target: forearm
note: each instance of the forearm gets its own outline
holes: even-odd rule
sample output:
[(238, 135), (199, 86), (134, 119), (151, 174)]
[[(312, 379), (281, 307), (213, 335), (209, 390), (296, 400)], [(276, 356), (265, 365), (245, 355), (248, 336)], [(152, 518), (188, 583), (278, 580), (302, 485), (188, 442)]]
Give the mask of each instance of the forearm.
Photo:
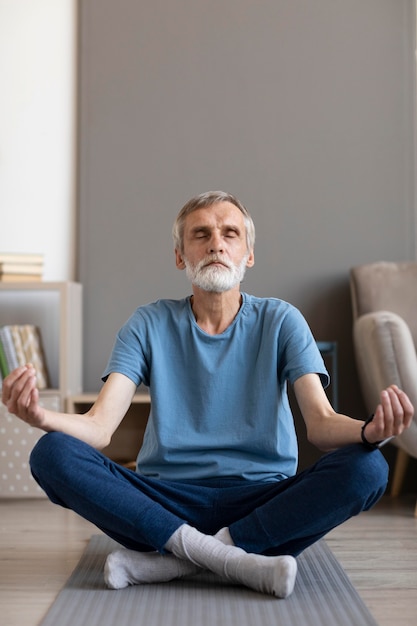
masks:
[(363, 422), (334, 411), (324, 391), (318, 376), (313, 374), (308, 374), (298, 379), (294, 386), (296, 397), (306, 424), (308, 440), (320, 450), (328, 451), (361, 441), (361, 430)]
[[(306, 424), (308, 440), (320, 449), (327, 451), (362, 441), (361, 430), (365, 422), (335, 412), (329, 402), (317, 375), (313, 374), (307, 374), (296, 380), (294, 386), (296, 397)], [(392, 385), (386, 389), (382, 390), (380, 396), (380, 403), (376, 406), (373, 420), (365, 426), (366, 439), (368, 443), (374, 444), (399, 435), (410, 426), (414, 412), (414, 408), (407, 395), (396, 386)]]
[(312, 421), (310, 426), (307, 430), (308, 441), (323, 451), (330, 451), (348, 445), (361, 442), (361, 429), (364, 423), (362, 420), (356, 420), (345, 415), (334, 412), (326, 416)]
[(43, 410), (43, 419), (37, 424), (32, 424), (46, 432), (61, 432), (72, 436), (83, 441), (97, 449), (101, 449), (107, 446), (110, 442), (111, 437), (110, 433), (106, 432), (102, 425), (96, 422), (94, 418), (88, 414), (69, 414), (57, 412), (49, 410)]
[(61, 432), (75, 437), (98, 449), (102, 449), (110, 443), (111, 437), (123, 418), (129, 406), (134, 393), (135, 387), (134, 383), (120, 374), (112, 374), (104, 386), (92, 408), (85, 414), (68, 414), (45, 409), (39, 402), (39, 392), (36, 386), (36, 379), (32, 365), (15, 369), (4, 381), (3, 387), (2, 400), (9, 412), (15, 415), (31, 426), (38, 428), (47, 432)]
[(362, 434), (362, 429), (366, 421), (357, 420), (333, 411), (327, 402), (313, 405), (306, 420), (308, 439), (319, 448), (326, 451), (338, 448), (347, 445), (364, 441), (361, 435), (364, 434), (367, 445), (379, 444), (400, 435), (403, 431), (409, 427), (414, 413), (414, 409), (407, 395), (394, 384), (381, 392), (381, 401), (376, 407), (371, 421), (367, 422)]

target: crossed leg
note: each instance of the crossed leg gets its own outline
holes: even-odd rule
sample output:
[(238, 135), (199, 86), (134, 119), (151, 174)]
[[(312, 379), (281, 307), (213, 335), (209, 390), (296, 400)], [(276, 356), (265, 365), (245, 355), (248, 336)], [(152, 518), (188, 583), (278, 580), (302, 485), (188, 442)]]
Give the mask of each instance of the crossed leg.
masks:
[[(106, 577), (110, 586), (120, 587), (120, 571), (124, 570), (127, 584), (162, 581), (208, 569), (240, 584), (281, 597), (287, 597), (293, 588), (296, 574), (296, 563), (293, 557), (337, 525), (375, 503), (386, 489), (386, 464), (379, 452), (368, 452), (359, 444), (325, 456), (311, 468), (295, 477), (276, 483), (248, 485), (248, 481), (235, 481), (234, 487), (203, 488), (198, 484), (173, 484), (144, 478), (117, 465), (86, 444), (61, 433), (50, 433), (41, 439), (31, 455), (32, 472), (53, 502), (72, 509), (92, 522), (128, 549), (109, 559), (106, 565)], [(232, 494), (245, 492), (244, 502), (227, 508), (226, 518), (220, 504), (218, 518), (206, 524), (207, 512), (212, 506), (203, 503), (210, 491), (229, 500)], [(191, 494), (194, 506), (183, 505), (184, 494)], [(214, 536), (219, 528), (223, 528), (219, 536)]]

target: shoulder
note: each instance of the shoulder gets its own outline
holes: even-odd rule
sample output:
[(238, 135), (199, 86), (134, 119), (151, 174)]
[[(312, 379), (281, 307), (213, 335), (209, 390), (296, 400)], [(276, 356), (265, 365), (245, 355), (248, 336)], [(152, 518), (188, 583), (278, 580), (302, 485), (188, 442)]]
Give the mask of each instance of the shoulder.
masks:
[(270, 332), (275, 336), (279, 336), (281, 340), (290, 339), (297, 336), (308, 334), (310, 330), (307, 322), (300, 310), (290, 303), (284, 300), (276, 298), (261, 298), (244, 294), (243, 307), (243, 314), (252, 327), (262, 329), (262, 332)]
[(139, 332), (146, 329), (152, 330), (152, 328), (163, 327), (171, 322), (177, 322), (183, 318), (189, 307), (189, 298), (185, 298), (180, 300), (161, 299), (156, 301), (138, 306), (122, 327), (121, 331)]
[(140, 318), (154, 318), (155, 316), (160, 317), (175, 315), (187, 309), (189, 305), (189, 298), (185, 298), (180, 300), (170, 299), (161, 299), (139, 306), (134, 312), (131, 317), (131, 319)]
[(303, 318), (301, 312), (292, 304), (282, 299), (271, 297), (258, 297), (250, 295), (251, 294), (242, 293), (243, 299), (243, 310), (248, 316), (250, 314), (268, 316), (272, 318)]

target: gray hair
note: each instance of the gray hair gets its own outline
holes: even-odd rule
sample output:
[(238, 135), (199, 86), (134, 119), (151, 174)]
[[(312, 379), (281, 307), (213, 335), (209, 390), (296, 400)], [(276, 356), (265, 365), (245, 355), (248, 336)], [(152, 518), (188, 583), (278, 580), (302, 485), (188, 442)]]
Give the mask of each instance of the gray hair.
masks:
[(253, 249), (255, 241), (255, 227), (252, 218), (244, 205), (233, 195), (222, 191), (209, 191), (194, 197), (185, 204), (178, 214), (174, 224), (172, 232), (174, 243), (174, 247), (183, 253), (185, 217), (196, 210), (209, 207), (220, 202), (229, 202), (234, 205), (243, 213), (246, 230), (246, 238), (248, 251)]

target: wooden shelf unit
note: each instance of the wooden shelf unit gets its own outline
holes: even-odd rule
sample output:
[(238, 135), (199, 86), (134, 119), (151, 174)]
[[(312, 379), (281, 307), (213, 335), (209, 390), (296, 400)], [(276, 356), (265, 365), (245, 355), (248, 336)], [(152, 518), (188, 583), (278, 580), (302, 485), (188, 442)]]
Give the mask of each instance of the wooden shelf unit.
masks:
[[(0, 326), (16, 324), (34, 324), (40, 328), (45, 358), (52, 387), (40, 392), (40, 403), (47, 408), (61, 412), (65, 406), (65, 400), (69, 395), (81, 392), (82, 386), (82, 288), (79, 283), (69, 282), (56, 282), (0, 283)], [(10, 413), (0, 401), (0, 498), (45, 497), (44, 493), (37, 485), (31, 475), (28, 464), (28, 458), (32, 449), (43, 434), (41, 430), (33, 428)]]
[(59, 395), (61, 409), (64, 408), (66, 397), (73, 394), (80, 393), (82, 389), (82, 288), (81, 284), (73, 282), (54, 282), (0, 283), (0, 326), (12, 324), (34, 324), (40, 328), (43, 346), (52, 389)]

